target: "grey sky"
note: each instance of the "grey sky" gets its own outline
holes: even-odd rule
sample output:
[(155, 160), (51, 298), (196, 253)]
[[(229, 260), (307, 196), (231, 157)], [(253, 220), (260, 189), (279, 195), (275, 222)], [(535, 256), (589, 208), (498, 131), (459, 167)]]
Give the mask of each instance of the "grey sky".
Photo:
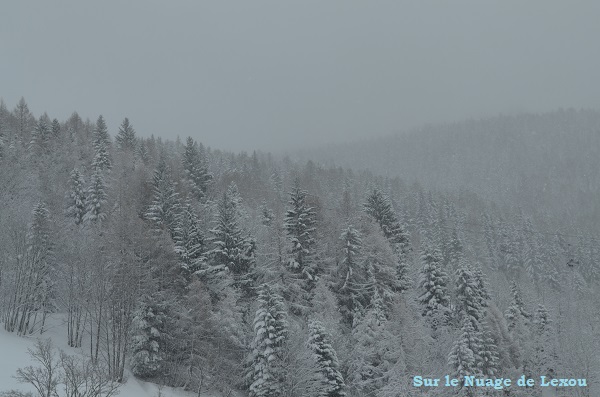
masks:
[(139, 134), (170, 137), (190, 135), (212, 147), (236, 150), (277, 149), (349, 140), (368, 135), (383, 135), (425, 123), (524, 111), (544, 111), (564, 107), (600, 107), (600, 1), (479, 1), (351, 1), (347, 0), (257, 1), (40, 1), (3, 1), (0, 13), (0, 96), (12, 108), (23, 95), (36, 116), (45, 111), (63, 121), (74, 111), (93, 120), (103, 113), (113, 134), (123, 118), (128, 116)]

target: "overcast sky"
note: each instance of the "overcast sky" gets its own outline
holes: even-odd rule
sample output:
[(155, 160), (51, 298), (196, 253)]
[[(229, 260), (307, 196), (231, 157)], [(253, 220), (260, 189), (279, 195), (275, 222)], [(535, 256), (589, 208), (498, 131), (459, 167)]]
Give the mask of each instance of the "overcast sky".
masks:
[(122, 118), (128, 117), (140, 136), (153, 134), (171, 138), (189, 135), (214, 148), (234, 150), (279, 149), (355, 139), (369, 135), (385, 135), (426, 123), (525, 111), (545, 111), (563, 107), (600, 107), (600, 1), (503, 0), (495, 1), (352, 1), (348, 0), (198, 1), (3, 1), (0, 13), (0, 96), (11, 109), (23, 95), (36, 116), (44, 112), (63, 121), (74, 111), (93, 120), (103, 113), (114, 136)]

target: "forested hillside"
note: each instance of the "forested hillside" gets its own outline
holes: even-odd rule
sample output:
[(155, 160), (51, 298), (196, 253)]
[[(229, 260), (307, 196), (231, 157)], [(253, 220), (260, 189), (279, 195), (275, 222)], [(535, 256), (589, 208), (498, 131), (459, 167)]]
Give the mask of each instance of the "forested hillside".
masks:
[(600, 113), (592, 110), (576, 110), (570, 109), (541, 114), (524, 114), (425, 126), (416, 130), (383, 138), (366, 139), (360, 142), (322, 147), (291, 154), (300, 159), (308, 158), (356, 169), (369, 169), (382, 175), (398, 176), (408, 181), (417, 181), (428, 188), (458, 191), (464, 188), (498, 204), (521, 208), (538, 216), (559, 219), (563, 227), (582, 227), (598, 232), (600, 213), (598, 197), (600, 184)]
[[(143, 138), (135, 131), (135, 120), (124, 119), (118, 131), (108, 131), (103, 116), (84, 121), (77, 113), (62, 121), (45, 114), (33, 116), (23, 99), (11, 110), (0, 104), (0, 321), (6, 330), (22, 336), (43, 336), (48, 317), (65, 317), (67, 345), (80, 349), (102, 383), (121, 382), (129, 369), (135, 377), (200, 393), (207, 391), (227, 395), (306, 397), (498, 395), (539, 397), (543, 389), (485, 390), (413, 387), (413, 376), (454, 376), (586, 378), (588, 387), (561, 389), (563, 396), (597, 396), (600, 392), (600, 263), (599, 235), (590, 233), (591, 222), (562, 223), (564, 213), (581, 216), (575, 204), (554, 216), (558, 200), (577, 199), (587, 206), (597, 185), (598, 139), (593, 130), (598, 114), (587, 112), (560, 112), (556, 114), (457, 124), (440, 136), (425, 130), (412, 147), (410, 137), (373, 143), (373, 147), (387, 146), (388, 153), (348, 147), (331, 154), (334, 160), (353, 158), (352, 168), (373, 167), (373, 172), (323, 166), (312, 161), (298, 162), (260, 152), (235, 154), (208, 148), (190, 137), (167, 142), (159, 137)], [(588, 128), (561, 149), (538, 137), (582, 130)], [(486, 157), (499, 166), (480, 170), (479, 159)], [(541, 182), (553, 193), (546, 201), (536, 188)], [(511, 151), (492, 150), (500, 141), (510, 145)], [(498, 182), (481, 189), (486, 175)], [(582, 162), (560, 165), (581, 154)], [(537, 199), (546, 211), (530, 209)], [(57, 384), (67, 378), (58, 370)], [(533, 160), (534, 168), (519, 168)], [(453, 132), (464, 127), (469, 133)]]

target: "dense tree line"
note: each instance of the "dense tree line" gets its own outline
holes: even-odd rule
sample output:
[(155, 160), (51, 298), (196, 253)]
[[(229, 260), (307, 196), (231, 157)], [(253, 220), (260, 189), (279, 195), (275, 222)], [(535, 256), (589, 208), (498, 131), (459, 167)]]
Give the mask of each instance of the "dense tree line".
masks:
[[(495, 205), (472, 193), (434, 192), (398, 179), (333, 167), (327, 168), (310, 161), (304, 164), (258, 152), (234, 154), (206, 148), (192, 138), (173, 141), (138, 136), (127, 118), (113, 140), (101, 115), (93, 122), (73, 114), (66, 122), (31, 115), (24, 100), (11, 111), (0, 103), (0, 316), (5, 329), (25, 336), (44, 332), (47, 316), (66, 316), (68, 345), (80, 348), (110, 381), (123, 382), (126, 368), (142, 379), (192, 390), (240, 391), (251, 396), (371, 396), (424, 395), (411, 386), (413, 374), (502, 376), (580, 374), (591, 380), (590, 396), (600, 385), (591, 381), (598, 373), (598, 291), (600, 279), (597, 237), (584, 231), (539, 233), (561, 224)], [(540, 390), (510, 391), (512, 396), (534, 395)], [(442, 387), (426, 395), (449, 395)], [(475, 391), (466, 389), (459, 392), (471, 396)]]

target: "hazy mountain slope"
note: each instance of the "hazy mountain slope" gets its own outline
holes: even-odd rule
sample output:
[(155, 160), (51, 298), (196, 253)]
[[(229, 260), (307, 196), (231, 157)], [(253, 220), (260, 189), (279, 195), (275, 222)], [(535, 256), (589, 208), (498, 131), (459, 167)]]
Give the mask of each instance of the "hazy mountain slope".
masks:
[(553, 113), (506, 116), (441, 125), (426, 126), (411, 133), (302, 151), (297, 157), (353, 168), (368, 168), (377, 173), (404, 178), (408, 181), (417, 180), (428, 187), (439, 189), (468, 189), (498, 203), (521, 207), (529, 211), (551, 212), (565, 223), (575, 222), (584, 227), (595, 228), (600, 218), (600, 204), (597, 199), (600, 182), (600, 113), (596, 111), (559, 110)]

